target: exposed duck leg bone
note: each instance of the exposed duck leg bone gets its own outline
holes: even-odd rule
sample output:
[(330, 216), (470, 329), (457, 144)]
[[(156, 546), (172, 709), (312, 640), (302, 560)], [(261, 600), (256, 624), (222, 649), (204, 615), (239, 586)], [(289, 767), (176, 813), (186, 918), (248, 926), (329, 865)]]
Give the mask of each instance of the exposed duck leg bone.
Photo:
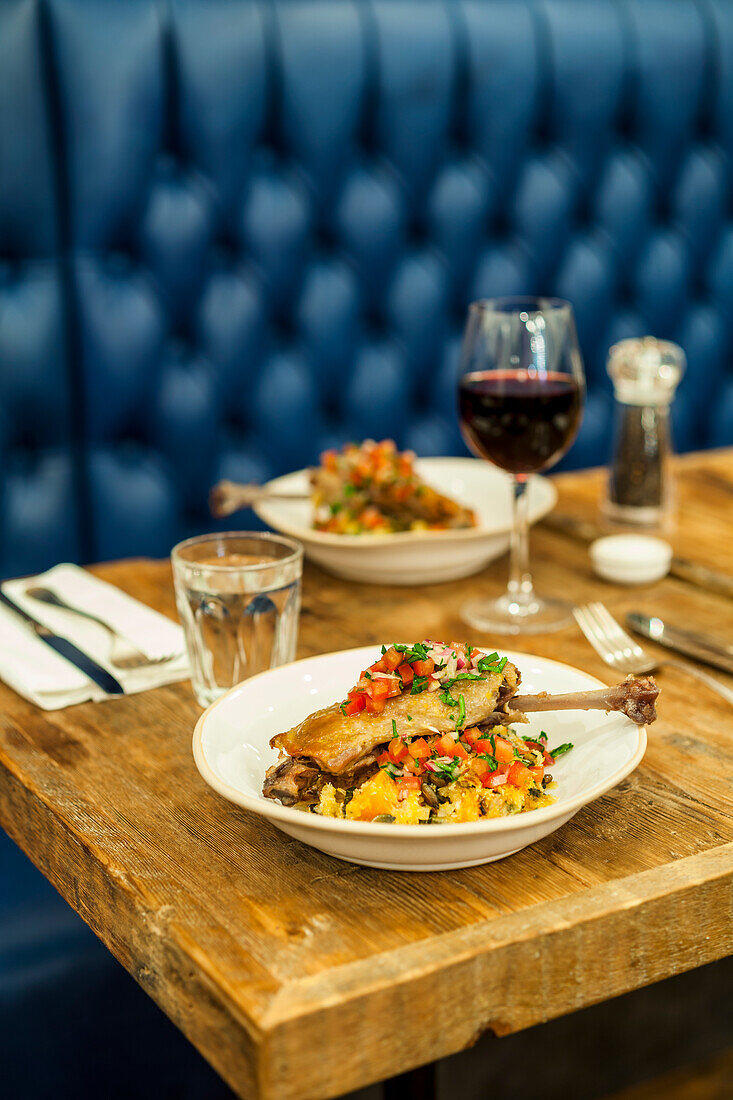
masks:
[(547, 711), (574, 710), (591, 710), (620, 711), (639, 725), (651, 724), (656, 718), (655, 704), (660, 690), (652, 677), (629, 677), (619, 684), (594, 690), (555, 695), (545, 694), (516, 696), (509, 701), (511, 708), (525, 713)]

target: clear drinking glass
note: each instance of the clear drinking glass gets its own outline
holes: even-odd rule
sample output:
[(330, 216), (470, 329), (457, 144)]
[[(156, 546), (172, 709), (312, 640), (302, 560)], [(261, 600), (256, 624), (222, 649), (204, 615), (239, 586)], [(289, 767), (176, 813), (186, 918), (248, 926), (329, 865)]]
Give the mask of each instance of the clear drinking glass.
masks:
[(177, 606), (184, 630), (194, 693), (199, 703), (206, 707), (237, 683), (267, 669), (295, 659), (300, 604), (303, 550), (300, 544), (288, 538), (265, 533), (228, 532), (191, 538), (176, 545), (171, 554)]
[(463, 339), (458, 397), (461, 430), (471, 451), (512, 474), (514, 510), (510, 551), (511, 561), (507, 592), (497, 600), (473, 600), (462, 608), (462, 619), (480, 631), (518, 634), (554, 630), (570, 620), (570, 605), (558, 598), (542, 598), (535, 593), (528, 563), (527, 491), (529, 475), (553, 466), (571, 445), (580, 423), (584, 401), (585, 382), (572, 308), (567, 301), (549, 298), (508, 298), (472, 302)]

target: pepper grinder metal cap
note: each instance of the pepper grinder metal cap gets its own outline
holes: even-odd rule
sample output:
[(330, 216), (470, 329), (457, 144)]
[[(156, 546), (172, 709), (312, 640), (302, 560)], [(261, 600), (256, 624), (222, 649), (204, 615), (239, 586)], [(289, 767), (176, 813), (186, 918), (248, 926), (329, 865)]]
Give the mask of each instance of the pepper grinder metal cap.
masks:
[(610, 347), (607, 367), (607, 371), (613, 382), (617, 400), (624, 404), (653, 406), (670, 403), (674, 396), (676, 388), (686, 369), (686, 357), (681, 347), (673, 342), (647, 336), (640, 338), (627, 338)]

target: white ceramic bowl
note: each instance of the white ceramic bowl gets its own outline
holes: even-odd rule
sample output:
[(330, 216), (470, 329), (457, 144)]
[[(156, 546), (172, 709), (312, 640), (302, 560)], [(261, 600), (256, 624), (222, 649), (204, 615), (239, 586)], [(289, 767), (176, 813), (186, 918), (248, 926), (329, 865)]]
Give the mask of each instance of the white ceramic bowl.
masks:
[[(555, 805), (514, 816), (473, 823), (436, 826), (412, 826), (330, 819), (286, 807), (261, 795), (266, 768), (278, 757), (268, 744), (271, 737), (289, 728), (315, 710), (341, 698), (379, 651), (372, 646), (309, 658), (262, 673), (234, 688), (204, 712), (194, 730), (193, 749), (196, 764), (205, 781), (225, 798), (266, 819), (289, 835), (341, 859), (392, 870), (431, 871), (472, 866), (506, 857), (554, 831), (587, 804), (618, 784), (640, 763), (646, 747), (646, 732), (621, 714), (597, 712), (546, 713), (533, 717), (522, 733), (547, 731), (550, 746), (569, 741), (576, 746), (551, 769), (558, 783)], [(559, 692), (599, 687), (601, 682), (577, 669), (545, 658), (508, 652), (522, 673), (522, 692)]]
[[(417, 460), (416, 467), (421, 476), (434, 487), (475, 510), (480, 521), (477, 528), (452, 531), (407, 532), (394, 534), (344, 535), (316, 531), (311, 527), (312, 511), (310, 501), (287, 501), (265, 500), (255, 506), (257, 515), (271, 527), (302, 542), (307, 557), (337, 576), (362, 582), (395, 585), (412, 585), (445, 582), (472, 575), (508, 549), (512, 518), (510, 477), (486, 462), (470, 458), (426, 458)], [(530, 522), (534, 523), (551, 510), (557, 500), (557, 491), (552, 483), (541, 477), (533, 477), (530, 482), (528, 506)], [(308, 493), (308, 471), (302, 470), (270, 481), (266, 487), (276, 492)]]

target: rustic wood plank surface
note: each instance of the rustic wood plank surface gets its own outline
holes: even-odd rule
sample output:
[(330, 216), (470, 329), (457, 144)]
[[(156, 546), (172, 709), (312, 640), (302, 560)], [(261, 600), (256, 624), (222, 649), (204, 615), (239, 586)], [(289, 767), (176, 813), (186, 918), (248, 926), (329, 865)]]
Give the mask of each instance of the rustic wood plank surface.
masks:
[[(0, 822), (148, 992), (241, 1096), (281, 1100), (318, 1100), (387, 1077), (465, 1047), (488, 1028), (503, 1035), (724, 956), (733, 944), (733, 710), (690, 678), (663, 670), (659, 721), (650, 729), (648, 754), (637, 772), (546, 839), (502, 862), (438, 875), (386, 872), (348, 865), (302, 845), (219, 797), (198, 778), (189, 747), (198, 709), (187, 682), (119, 700), (44, 714), (0, 684)], [(354, 586), (306, 568), (300, 655), (401, 637), (463, 637), (457, 610), (469, 594), (501, 592), (507, 568), (504, 559), (476, 578), (420, 590)], [(532, 536), (537, 587), (581, 599), (602, 598), (615, 613), (646, 609), (730, 637), (733, 632), (733, 603), (670, 578), (643, 589), (620, 589), (592, 577), (584, 545), (540, 526)], [(733, 540), (733, 451), (686, 457), (678, 462), (680, 525), (673, 539), (677, 551), (717, 569), (730, 571)], [(97, 567), (101, 576), (171, 616), (176, 615), (167, 563), (135, 561)], [(510, 646), (571, 662), (608, 681), (611, 676), (575, 628)], [(562, 510), (595, 519), (601, 475), (595, 472), (558, 477)]]

